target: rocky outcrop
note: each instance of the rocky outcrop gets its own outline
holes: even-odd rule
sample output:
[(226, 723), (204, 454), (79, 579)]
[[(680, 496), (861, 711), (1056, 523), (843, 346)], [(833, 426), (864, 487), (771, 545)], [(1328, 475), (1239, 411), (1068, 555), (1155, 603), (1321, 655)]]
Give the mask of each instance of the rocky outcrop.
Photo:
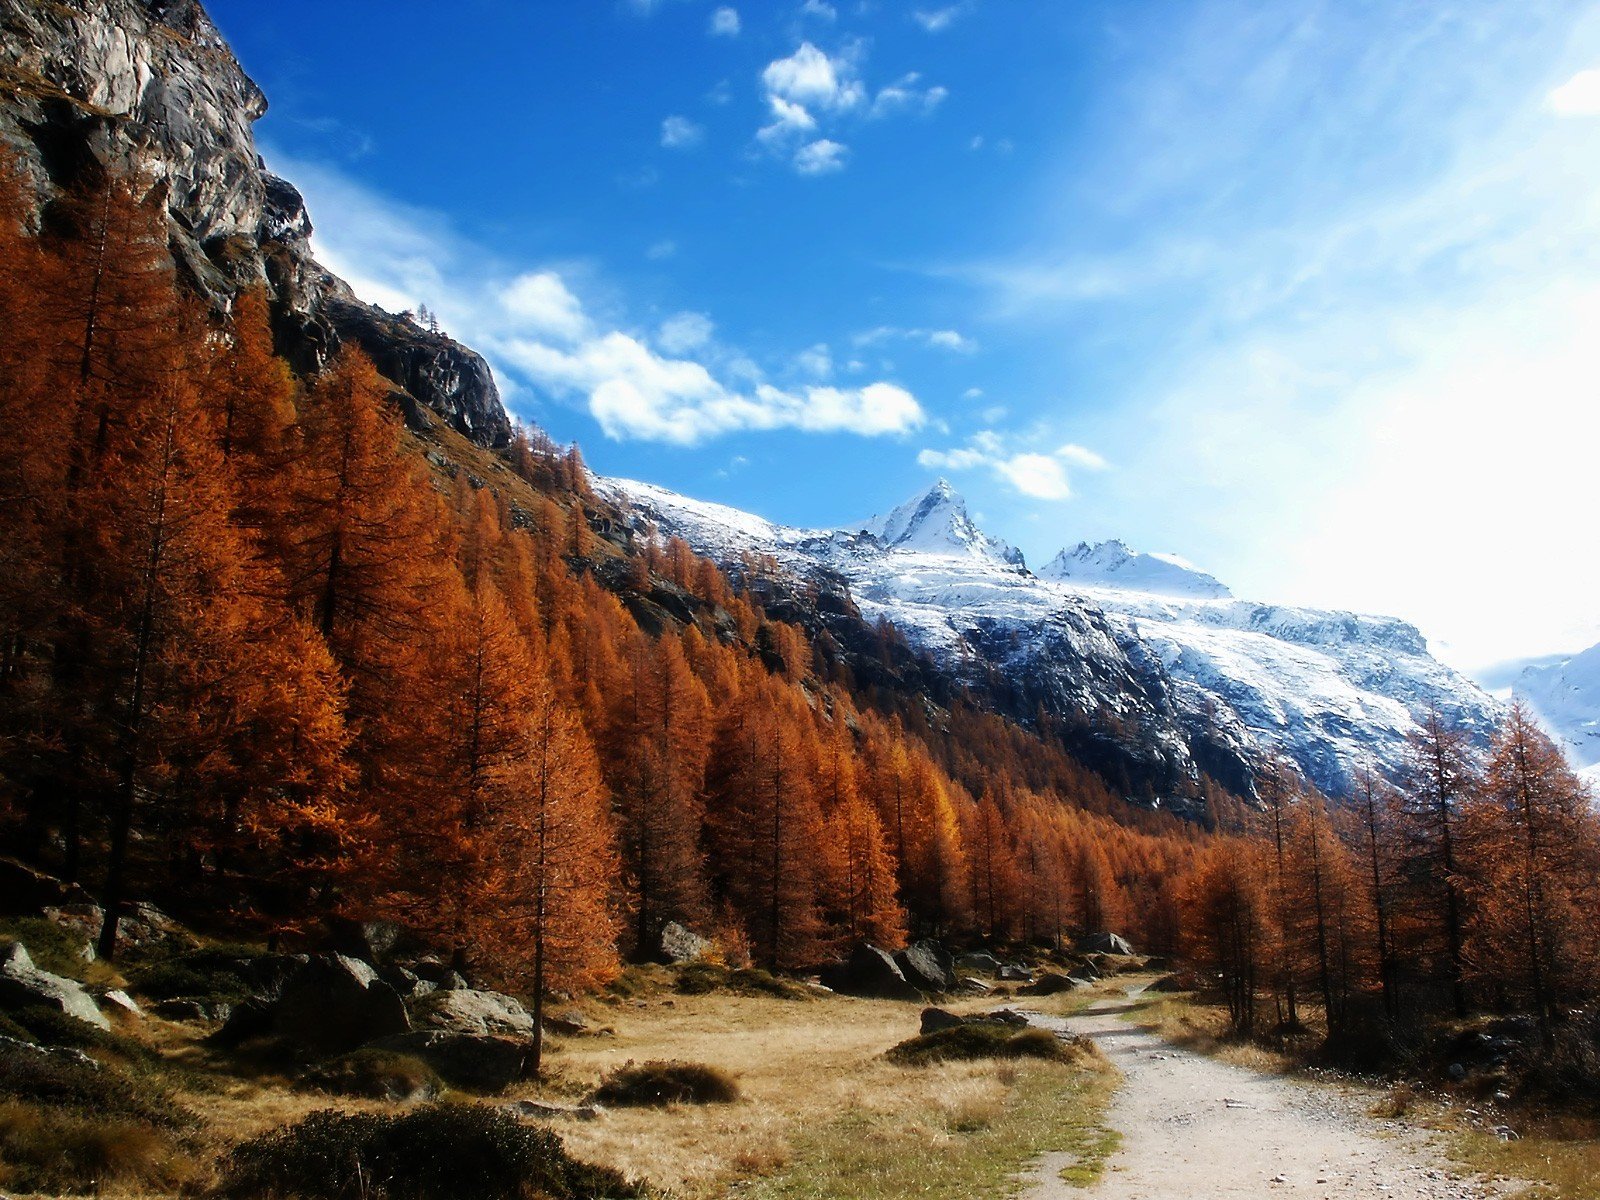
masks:
[(535, 1030), (534, 1021), (519, 1001), (499, 993), (466, 989), (434, 992), (413, 1003), (409, 1012), (416, 1028), (477, 1035), (496, 1034), (531, 1035)]
[(65, 189), (94, 186), (110, 172), (143, 179), (166, 206), (172, 251), (181, 278), (214, 309), (225, 310), (238, 289), (264, 283), (271, 289), (278, 347), (301, 373), (313, 372), (345, 341), (360, 345), (372, 357), (414, 422), (434, 413), (481, 446), (504, 446), (511, 429), (486, 362), (473, 351), (404, 317), (359, 302), (345, 283), (316, 263), (309, 246), (312, 223), (297, 189), (264, 169), (253, 139), (253, 123), (266, 112), (267, 99), (243, 69), (197, 0), (0, 0), (0, 141), (16, 156), (34, 183), (41, 220)]
[(922, 1000), (922, 993), (906, 979), (892, 954), (873, 945), (861, 942), (853, 950), (847, 961), (831, 964), (822, 972), (821, 978), (824, 985), (841, 994), (872, 998), (917, 1001)]
[(46, 1008), (103, 1029), (110, 1029), (109, 1020), (102, 1014), (89, 994), (75, 981), (43, 970), (35, 966), (25, 947), (20, 942), (10, 942), (0, 947), (0, 1009)]
[(956, 985), (955, 963), (948, 951), (936, 941), (928, 939), (913, 944), (895, 954), (894, 960), (906, 980), (920, 990), (937, 994), (951, 990)]

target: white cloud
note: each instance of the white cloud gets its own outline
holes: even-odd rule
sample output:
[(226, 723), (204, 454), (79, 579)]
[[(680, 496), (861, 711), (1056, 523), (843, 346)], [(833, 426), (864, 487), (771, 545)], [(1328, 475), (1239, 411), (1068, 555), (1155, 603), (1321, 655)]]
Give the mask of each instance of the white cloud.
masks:
[(795, 365), (798, 370), (817, 379), (825, 379), (831, 376), (834, 368), (830, 347), (824, 343), (819, 343), (802, 351), (796, 356)]
[(843, 169), (848, 151), (847, 147), (830, 139), (823, 138), (806, 144), (796, 150), (793, 159), (795, 169), (799, 174), (810, 176), (835, 172)]
[(451, 332), (487, 357), (508, 400), (541, 396), (581, 401), (608, 437), (694, 445), (733, 432), (782, 430), (877, 437), (902, 435), (924, 427), (928, 418), (917, 399), (904, 388), (882, 381), (851, 388), (811, 385), (784, 389), (767, 383), (759, 366), (745, 355), (715, 344), (712, 320), (702, 313), (678, 313), (664, 321), (653, 336), (659, 351), (635, 335), (608, 325), (587, 309), (557, 269), (508, 272), (485, 247), (464, 239), (436, 214), (395, 204), (328, 168), (271, 155), (274, 164), (299, 180), (320, 219), (316, 245), (320, 260), (343, 275), (359, 295), (397, 311), (425, 304), (437, 311)]
[(932, 33), (941, 32), (950, 27), (963, 10), (964, 6), (957, 4), (934, 9), (917, 9), (912, 12), (913, 19), (926, 31)]
[(791, 429), (814, 433), (847, 433), (870, 437), (905, 433), (919, 428), (927, 418), (916, 398), (902, 388), (882, 382), (855, 389), (813, 386), (787, 391), (762, 382), (748, 393), (726, 388), (699, 362), (661, 357), (629, 335), (615, 331), (566, 351), (530, 341), (508, 344), (506, 351), (534, 381), (561, 392), (587, 396), (589, 410), (607, 437), (692, 445), (732, 432)]
[(837, 19), (837, 9), (825, 0), (805, 0), (799, 10), (802, 15), (814, 17), (823, 21), (832, 22)]
[(879, 90), (875, 96), (868, 115), (877, 119), (904, 113), (926, 115), (933, 112), (948, 97), (948, 90), (941, 86), (921, 86), (919, 72), (910, 72), (894, 83)]
[(854, 335), (852, 340), (856, 346), (878, 345), (891, 340), (901, 340), (921, 344), (929, 348), (944, 350), (965, 354), (975, 353), (979, 348), (976, 341), (952, 329), (905, 328), (892, 326), (880, 326)]
[(710, 343), (715, 331), (714, 323), (706, 314), (695, 312), (681, 312), (669, 318), (661, 324), (656, 337), (657, 344), (669, 354), (683, 354), (703, 348)]
[(582, 337), (588, 332), (589, 324), (580, 301), (568, 289), (559, 275), (548, 270), (519, 275), (499, 292), (499, 302), (521, 330), (571, 341)]
[(947, 450), (923, 449), (918, 456), (918, 464), (928, 469), (958, 471), (985, 469), (1019, 494), (1036, 499), (1059, 501), (1072, 498), (1068, 467), (1097, 470), (1108, 466), (1101, 456), (1077, 444), (1067, 444), (1050, 453), (1031, 451), (1010, 452), (1007, 437), (993, 430), (984, 430), (973, 435), (965, 446)]
[(816, 128), (816, 121), (805, 107), (772, 94), (768, 99), (772, 121), (757, 131), (757, 139), (769, 145), (782, 145)]
[(855, 76), (855, 65), (848, 56), (832, 57), (807, 40), (788, 57), (769, 62), (762, 72), (762, 81), (769, 94), (805, 107), (837, 112), (853, 108), (863, 103), (866, 95), (864, 86)]
[(741, 31), (741, 20), (738, 12), (734, 7), (723, 6), (713, 10), (708, 27), (709, 34), (714, 36), (737, 37)]
[(1547, 108), (1557, 116), (1570, 117), (1600, 116), (1600, 69), (1591, 68), (1578, 72), (1562, 84), (1549, 92), (1546, 99)]
[(704, 128), (684, 116), (672, 115), (664, 119), (662, 123), (660, 140), (663, 147), (674, 149), (687, 149), (698, 145), (704, 140)]

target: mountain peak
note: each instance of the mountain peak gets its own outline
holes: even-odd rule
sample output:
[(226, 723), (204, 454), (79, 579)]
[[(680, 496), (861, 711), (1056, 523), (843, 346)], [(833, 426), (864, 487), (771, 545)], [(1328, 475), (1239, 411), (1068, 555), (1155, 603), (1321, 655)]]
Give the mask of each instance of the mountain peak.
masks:
[(969, 513), (965, 499), (946, 478), (940, 477), (926, 489), (884, 515), (875, 516), (860, 526), (889, 548), (946, 556), (986, 558), (1016, 568), (1026, 567), (1021, 552), (980, 529)]
[(1119, 538), (1096, 543), (1081, 542), (1071, 550), (1064, 549), (1037, 572), (1041, 578), (1082, 586), (1101, 587), (1187, 598), (1224, 599), (1232, 597), (1231, 591), (1214, 577), (1178, 556), (1135, 551)]

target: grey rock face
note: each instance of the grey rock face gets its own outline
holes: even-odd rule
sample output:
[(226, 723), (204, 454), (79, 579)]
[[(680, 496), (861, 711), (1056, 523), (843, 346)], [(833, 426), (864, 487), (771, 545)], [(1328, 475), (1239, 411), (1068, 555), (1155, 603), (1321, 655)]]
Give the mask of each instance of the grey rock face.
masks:
[(0, 1008), (45, 1007), (103, 1029), (110, 1029), (110, 1022), (101, 1012), (90, 995), (75, 981), (43, 970), (34, 965), (24, 945), (19, 942), (9, 942), (0, 947)]
[(865, 997), (916, 1001), (922, 999), (922, 994), (906, 978), (890, 953), (870, 944), (857, 944), (847, 962), (834, 964), (824, 971), (821, 981), (838, 993)]
[(676, 921), (667, 923), (663, 928), (659, 940), (660, 955), (666, 962), (677, 965), (696, 961), (705, 956), (712, 948), (710, 941), (694, 933)]
[(1114, 932), (1097, 932), (1087, 936), (1079, 942), (1078, 949), (1083, 952), (1132, 956), (1135, 952), (1129, 941)]
[(533, 1020), (521, 1003), (512, 997), (493, 992), (463, 989), (431, 993), (414, 1002), (410, 1009), (412, 1021), (417, 1028), (432, 1029), (465, 1034), (507, 1034), (528, 1035), (536, 1031)]
[(905, 979), (915, 987), (927, 992), (942, 993), (951, 990), (956, 982), (954, 959), (938, 942), (929, 939), (915, 943), (895, 955), (895, 961)]
[(298, 1047), (323, 1055), (348, 1051), (371, 1040), (409, 1031), (411, 1025), (403, 1002), (395, 990), (380, 980), (371, 966), (340, 954), (313, 956), (286, 981), (276, 1002), (270, 1005), (270, 1033)]
[(275, 332), (280, 349), (301, 372), (316, 371), (345, 340), (361, 344), (416, 412), (431, 409), (480, 446), (503, 446), (511, 430), (487, 364), (471, 349), (357, 301), (346, 284), (317, 264), (310, 253), (311, 220), (295, 187), (265, 171), (253, 140), (253, 125), (268, 105), (197, 0), (78, 0), (72, 3), (0, 0), (0, 141), (11, 149), (34, 182), (41, 213), (64, 188), (93, 184), (108, 172), (139, 176), (163, 197), (169, 218), (171, 246), (181, 277), (215, 309), (225, 309), (239, 288), (266, 283), (273, 293)]

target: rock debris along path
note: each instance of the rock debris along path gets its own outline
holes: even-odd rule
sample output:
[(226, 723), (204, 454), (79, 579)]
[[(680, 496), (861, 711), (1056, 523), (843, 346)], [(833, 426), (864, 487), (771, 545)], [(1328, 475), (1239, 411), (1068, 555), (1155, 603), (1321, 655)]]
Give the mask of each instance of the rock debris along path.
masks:
[(1099, 1184), (1087, 1191), (1061, 1182), (1059, 1171), (1076, 1161), (1071, 1153), (1045, 1155), (1023, 1200), (1210, 1200), (1239, 1197), (1291, 1200), (1476, 1200), (1496, 1193), (1482, 1182), (1451, 1179), (1441, 1151), (1419, 1132), (1386, 1126), (1366, 1114), (1371, 1095), (1265, 1075), (1178, 1048), (1122, 1019), (1129, 1003), (1109, 999), (1070, 1019), (1029, 1015), (1040, 1026), (1091, 1036), (1124, 1077), (1105, 1119), (1123, 1137)]

